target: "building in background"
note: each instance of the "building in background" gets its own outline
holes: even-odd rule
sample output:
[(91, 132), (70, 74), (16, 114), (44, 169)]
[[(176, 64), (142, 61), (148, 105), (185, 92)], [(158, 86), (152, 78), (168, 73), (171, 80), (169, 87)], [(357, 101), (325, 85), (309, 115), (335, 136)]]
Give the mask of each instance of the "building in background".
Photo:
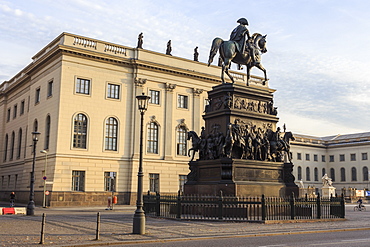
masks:
[(337, 195), (342, 193), (349, 197), (356, 190), (364, 190), (369, 188), (369, 169), (370, 165), (369, 161), (370, 149), (370, 132), (363, 133), (340, 135), (324, 137), (316, 137), (312, 136), (295, 134), (296, 141), (291, 142), (291, 151), (293, 155), (294, 171), (293, 173), (296, 179), (297, 184), (302, 180), (305, 187), (316, 188), (316, 194), (323, 185), (321, 178), (326, 174), (332, 179)]

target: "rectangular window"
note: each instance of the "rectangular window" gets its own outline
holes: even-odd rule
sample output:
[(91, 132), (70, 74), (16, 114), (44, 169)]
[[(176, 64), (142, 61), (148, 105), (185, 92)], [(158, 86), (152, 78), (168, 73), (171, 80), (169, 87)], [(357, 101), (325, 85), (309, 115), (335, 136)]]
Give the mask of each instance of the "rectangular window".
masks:
[(40, 92), (41, 94), (40, 89), (41, 88), (37, 88), (35, 92), (35, 104), (38, 104), (40, 101)]
[(187, 175), (179, 175), (179, 190), (182, 192), (184, 192), (184, 186), (187, 181)]
[(84, 191), (85, 189), (85, 171), (72, 171), (72, 190), (75, 191)]
[(318, 159), (318, 155), (316, 154), (314, 154), (314, 161), (316, 161), (317, 163)]
[(351, 161), (356, 161), (356, 154), (354, 153), (355, 154), (350, 154), (350, 157)]
[(18, 104), (14, 105), (13, 114), (13, 118), (14, 120), (17, 116), (17, 105)]
[(151, 97), (149, 101), (150, 102), (148, 103), (155, 104), (159, 105), (160, 103), (160, 91), (153, 90), (149, 90), (149, 96)]
[(302, 153), (297, 153), (297, 160), (301, 160), (302, 159), (301, 154)]
[(8, 108), (7, 113), (7, 122), (9, 122), (11, 117), (11, 110), (12, 109)]
[(334, 155), (329, 155), (329, 162), (334, 162)]
[(152, 192), (159, 192), (159, 174), (154, 174), (150, 173), (149, 176), (149, 184), (150, 186), (149, 191)]
[(76, 85), (76, 93), (90, 95), (90, 80), (86, 79), (77, 78)]
[(188, 109), (188, 96), (182, 95), (178, 95), (178, 108)]
[(21, 101), (20, 111), (20, 115), (23, 115), (24, 114), (25, 106), (25, 101), (23, 101), (25, 100)]
[(362, 153), (362, 160), (368, 160), (368, 158), (367, 153)]
[(47, 96), (47, 97), (51, 97), (53, 94), (53, 81), (49, 81), (48, 83)]
[(112, 84), (108, 84), (107, 91), (107, 98), (115, 99), (119, 99), (120, 97), (120, 85)]
[(320, 157), (322, 158), (322, 162), (326, 162), (326, 157), (327, 156), (323, 155)]
[(105, 191), (115, 191), (116, 179), (116, 172), (104, 172), (104, 181), (105, 187), (104, 185)]
[(310, 159), (310, 154), (306, 154), (305, 157), (306, 155), (306, 161), (309, 161)]
[(345, 160), (345, 155), (344, 154), (340, 154), (340, 158), (339, 156), (340, 160), (340, 162), (346, 161)]

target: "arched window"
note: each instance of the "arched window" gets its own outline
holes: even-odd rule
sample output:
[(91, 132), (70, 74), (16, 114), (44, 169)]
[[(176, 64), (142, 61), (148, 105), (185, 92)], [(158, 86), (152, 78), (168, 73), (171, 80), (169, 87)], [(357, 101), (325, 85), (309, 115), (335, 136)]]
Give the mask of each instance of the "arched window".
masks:
[(346, 169), (342, 167), (340, 170), (341, 177), (341, 181), (344, 182), (346, 181), (345, 170)]
[(187, 156), (187, 142), (186, 137), (187, 131), (185, 126), (179, 126), (177, 130), (177, 155)]
[(5, 139), (5, 143), (4, 147), (5, 145), (4, 152), (4, 159), (2, 160), (6, 161), (7, 159), (8, 145), (8, 141), (9, 137), (8, 139), (8, 134), (6, 134)]
[(149, 126), (148, 124), (148, 129), (147, 146), (147, 152), (149, 153), (153, 153), (157, 154), (158, 152), (158, 127), (157, 123), (153, 122), (150, 122)]
[(17, 154), (17, 158), (20, 158), (21, 156), (22, 139), (22, 130), (20, 127), (18, 137), (18, 143)]
[(87, 117), (83, 114), (79, 113), (81, 114), (76, 115), (74, 119), (74, 128), (73, 143), (73, 147), (75, 148), (79, 148), (86, 149), (87, 139), (87, 130), (88, 122)]
[(301, 166), (298, 166), (297, 170), (297, 174), (298, 180), (302, 180), (302, 170)]
[(330, 178), (333, 180), (331, 181), (335, 181), (335, 172), (334, 168), (330, 168)]
[(326, 173), (326, 169), (324, 168), (322, 168), (322, 175), (323, 177)]
[(357, 181), (357, 171), (355, 167), (352, 167), (351, 169), (352, 181)]
[(316, 166), (314, 169), (314, 181), (318, 181), (318, 169)]
[(50, 128), (51, 120), (49, 114), (46, 118), (45, 127), (45, 140), (44, 149), (47, 150), (49, 149), (50, 139)]
[(363, 181), (369, 181), (369, 178), (368, 167), (364, 166), (363, 169)]
[(15, 139), (15, 134), (13, 130), (11, 139), (10, 154), (10, 159), (11, 161), (14, 157), (14, 153)]
[(310, 181), (310, 168), (308, 167), (306, 167), (306, 181)]
[(105, 150), (117, 151), (117, 146), (118, 128), (118, 122), (115, 118), (111, 117), (106, 120), (105, 143)]

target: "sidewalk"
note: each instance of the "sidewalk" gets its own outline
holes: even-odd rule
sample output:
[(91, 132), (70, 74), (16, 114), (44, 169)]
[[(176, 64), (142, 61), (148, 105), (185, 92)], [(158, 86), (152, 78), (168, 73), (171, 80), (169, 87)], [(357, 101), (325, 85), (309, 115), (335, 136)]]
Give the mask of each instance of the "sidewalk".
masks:
[[(135, 206), (116, 205), (114, 210), (105, 210), (105, 207), (73, 208), (48, 208), (36, 207), (34, 216), (12, 215), (0, 216), (0, 246), (37, 246), (40, 241), (41, 222), (42, 214), (46, 213), (45, 245), (54, 246), (90, 246), (97, 245), (138, 243), (152, 241), (175, 241), (180, 239), (205, 238), (216, 238), (234, 236), (288, 234), (300, 232), (332, 231), (351, 230), (362, 228), (370, 229), (370, 212), (353, 212), (353, 205), (349, 204), (346, 208), (346, 221), (303, 223), (271, 224), (221, 222), (215, 221), (182, 221), (152, 218), (146, 218), (146, 235), (132, 235), (132, 225)], [(101, 213), (100, 241), (95, 241), (97, 212)]]

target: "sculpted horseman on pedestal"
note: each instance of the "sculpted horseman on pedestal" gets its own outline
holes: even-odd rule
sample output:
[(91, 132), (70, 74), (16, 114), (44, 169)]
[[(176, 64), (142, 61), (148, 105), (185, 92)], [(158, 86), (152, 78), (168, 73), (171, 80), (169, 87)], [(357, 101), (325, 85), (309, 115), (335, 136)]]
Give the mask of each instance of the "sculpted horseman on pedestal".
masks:
[(221, 67), (222, 65), (221, 79), (223, 83), (225, 83), (224, 76), (225, 72), (229, 77), (233, 84), (234, 83), (234, 79), (229, 72), (229, 69), (232, 62), (236, 63), (240, 67), (245, 64), (247, 68), (247, 80), (246, 84), (249, 85), (250, 71), (252, 67), (256, 67), (263, 71), (265, 79), (264, 83), (268, 80), (267, 78), (266, 69), (262, 66), (261, 61), (261, 54), (265, 53), (267, 52), (266, 45), (266, 35), (262, 35), (258, 33), (254, 33), (251, 37), (249, 31), (246, 27), (247, 24), (248, 26), (248, 22), (245, 18), (240, 18), (237, 22), (240, 24), (232, 31), (229, 41), (224, 41), (220, 38), (215, 38), (212, 44), (208, 62), (208, 67), (212, 62), (214, 57), (219, 50), (222, 62)]

